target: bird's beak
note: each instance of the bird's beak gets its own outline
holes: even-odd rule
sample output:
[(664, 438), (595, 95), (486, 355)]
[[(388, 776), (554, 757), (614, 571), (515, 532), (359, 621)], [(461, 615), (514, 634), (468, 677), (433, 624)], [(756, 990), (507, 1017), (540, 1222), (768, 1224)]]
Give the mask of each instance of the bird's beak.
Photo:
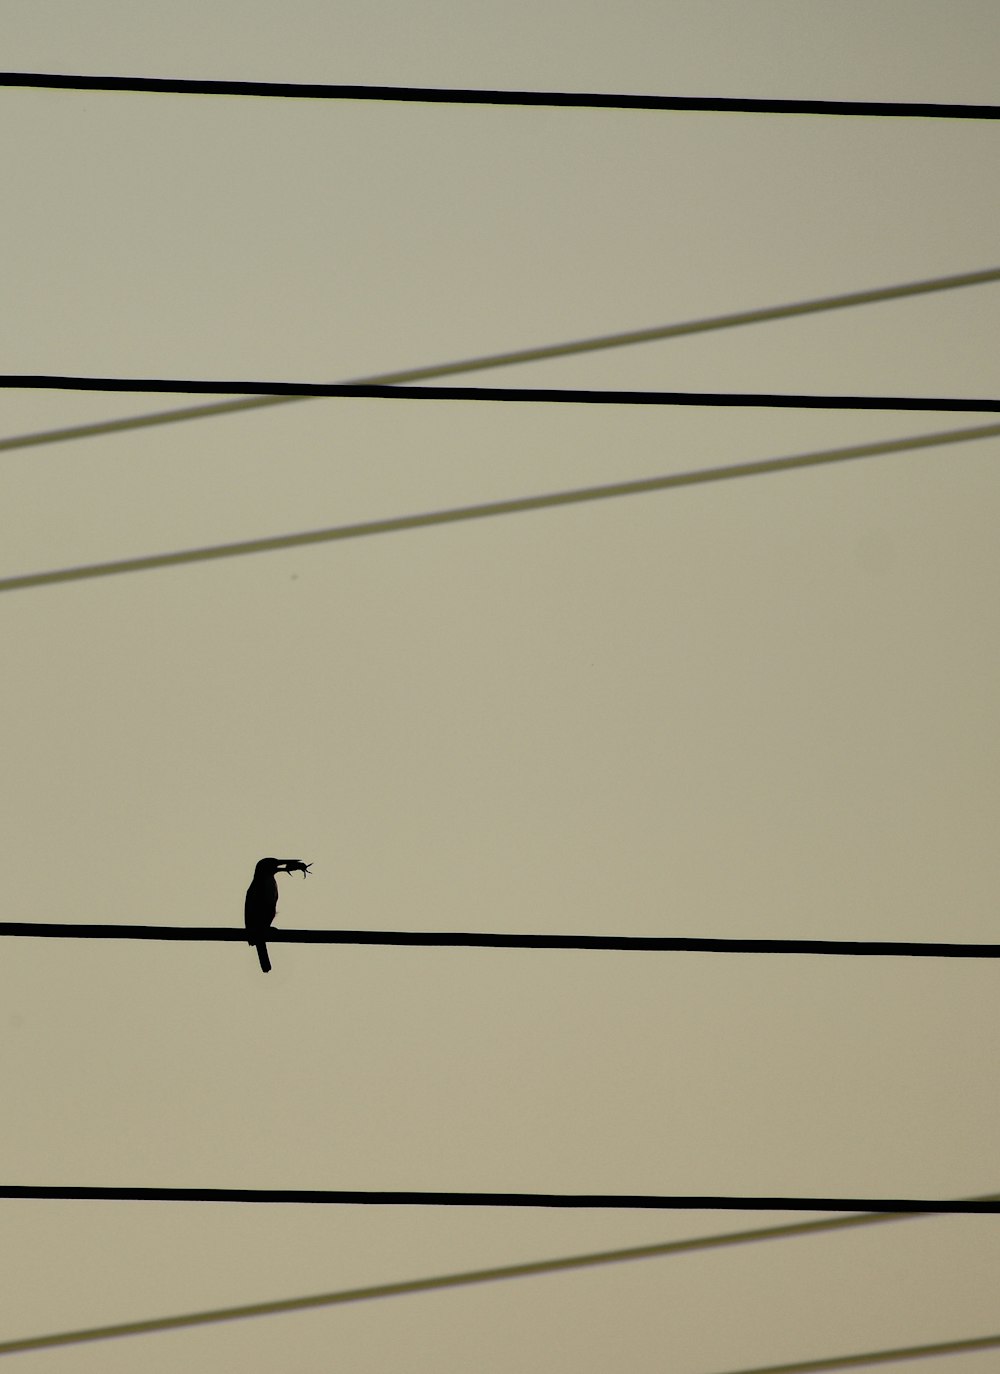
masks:
[(297, 859), (277, 861), (278, 865), (277, 871), (283, 871), (287, 872), (296, 871), (301, 871), (306, 877), (312, 865)]

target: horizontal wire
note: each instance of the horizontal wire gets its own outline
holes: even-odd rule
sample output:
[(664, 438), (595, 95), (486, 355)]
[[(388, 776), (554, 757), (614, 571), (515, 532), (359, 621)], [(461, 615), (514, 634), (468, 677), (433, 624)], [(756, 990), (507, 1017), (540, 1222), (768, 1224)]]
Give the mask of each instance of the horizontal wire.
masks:
[(148, 1201), (273, 1204), (407, 1206), (587, 1209), (823, 1211), (964, 1214), (1000, 1214), (1000, 1200), (983, 1198), (967, 1199), (860, 1198), (834, 1197), (622, 1194), (413, 1190), (284, 1189), (43, 1185), (0, 1185), (0, 1199), (95, 1201)]
[(333, 99), (586, 108), (854, 116), (990, 119), (1000, 118), (1000, 105), (917, 102), (855, 101), (666, 96), (602, 93), (500, 90), (453, 88), (102, 76), (19, 72), (4, 72), (0, 74), (0, 86), (100, 91), (243, 96), (304, 99)]
[(541, 1275), (772, 1240), (783, 1239), (934, 1215), (925, 1213), (866, 1213), (696, 1237), (678, 1240), (393, 1282), (287, 1299), (280, 1299), (163, 1317), (107, 1325), (0, 1342), (0, 1355), (124, 1336), (144, 1334), (253, 1317), (276, 1315), (362, 1301)]
[(325, 383), (98, 378), (36, 374), (0, 374), (0, 389), (49, 389), (86, 391), (245, 394), (299, 397), (344, 397), (418, 400), (659, 406), (739, 407), (923, 411), (1000, 412), (1000, 399), (980, 398), (910, 397), (889, 396), (546, 388), (421, 386), (366, 383)]
[[(451, 932), (301, 929), (270, 927), (264, 935), (254, 934), (254, 943), (335, 944), (398, 946), (667, 952), (738, 953), (993, 959), (1000, 958), (1000, 944), (883, 940), (851, 941), (847, 940), (576, 935), (494, 932)], [(249, 943), (246, 928), (115, 924), (0, 922), (0, 937), (22, 937)]]
[(968, 429), (946, 431), (790, 456), (627, 481), (369, 521), (305, 532), (263, 537), (237, 542), (4, 577), (0, 578), (0, 593), (142, 571), (418, 529), (655, 492), (751, 476), (769, 474), (991, 437), (1000, 436), (1000, 423)]
[[(505, 352), (473, 359), (394, 371), (355, 380), (362, 385), (417, 383), (438, 377), (552, 359), (783, 319), (1000, 281), (1000, 267), (833, 296), (641, 329), (586, 339)], [(250, 397), (65, 427), (0, 439), (0, 451), (104, 435), (188, 420), (202, 419), (292, 403), (308, 398), (285, 396)]]
[(987, 1336), (829, 1357), (730, 1371), (726, 1374), (811, 1374), (815, 1372), (865, 1366), (971, 1352), (1000, 1346), (1000, 1334)]

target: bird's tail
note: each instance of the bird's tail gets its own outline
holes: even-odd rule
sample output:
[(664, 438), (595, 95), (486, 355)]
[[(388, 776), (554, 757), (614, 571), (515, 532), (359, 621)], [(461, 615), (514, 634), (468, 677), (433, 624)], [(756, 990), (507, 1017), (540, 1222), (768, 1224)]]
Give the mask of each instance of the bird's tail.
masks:
[(266, 943), (260, 941), (256, 946), (259, 961), (262, 972), (267, 973), (271, 971), (271, 965), (268, 954)]

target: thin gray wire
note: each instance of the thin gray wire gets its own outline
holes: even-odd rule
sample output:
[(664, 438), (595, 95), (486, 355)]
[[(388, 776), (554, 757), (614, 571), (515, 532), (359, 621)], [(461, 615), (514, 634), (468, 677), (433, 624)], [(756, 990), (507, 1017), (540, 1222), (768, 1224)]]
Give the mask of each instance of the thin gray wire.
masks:
[(952, 1341), (792, 1362), (727, 1372), (727, 1374), (811, 1374), (815, 1372), (851, 1368), (953, 1354), (966, 1353), (1000, 1346), (1000, 1334), (981, 1337), (961, 1339)]
[(271, 536), (231, 543), (0, 578), (0, 593), (44, 586), (306, 546), (558, 507), (816, 466), (984, 438), (1000, 436), (1000, 423), (917, 436), (655, 477), (376, 520), (299, 533)]
[[(866, 1213), (773, 1226), (489, 1268), (279, 1300), (275, 1300), (49, 1334), (0, 1342), (0, 1355), (114, 1338), (129, 1335), (139, 1335), (260, 1316), (277, 1315), (329, 1306), (552, 1273), (690, 1252), (886, 1223), (932, 1215), (927, 1213)], [(996, 1194), (974, 1199), (984, 1201), (997, 1199)]]
[[(574, 355), (821, 312), (1000, 281), (1000, 267), (788, 304), (734, 313), (581, 340), (500, 353), (479, 358), (390, 372), (349, 380), (348, 384), (393, 385)], [(256, 396), (179, 408), (132, 417), (77, 425), (0, 439), (0, 452), (74, 439), (87, 438), (182, 421), (236, 413), (312, 399), (299, 396)]]

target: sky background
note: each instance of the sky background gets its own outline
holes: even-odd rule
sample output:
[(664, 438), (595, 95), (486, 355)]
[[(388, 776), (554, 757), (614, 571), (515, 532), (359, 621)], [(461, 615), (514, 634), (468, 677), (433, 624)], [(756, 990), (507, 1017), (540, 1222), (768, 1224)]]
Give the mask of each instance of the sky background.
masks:
[[(6, 920), (238, 925), (254, 862), (267, 853), (313, 861), (311, 880), (281, 879), (281, 925), (747, 937), (994, 941), (999, 880), (997, 438), (823, 468), (0, 596)], [(999, 1190), (996, 968), (989, 962), (274, 945), (268, 979), (243, 945), (6, 940), (0, 979), (0, 1182), (29, 1184), (956, 1197)], [(296, 101), (7, 89), (0, 92), (5, 211), (0, 219), (0, 372), (333, 381), (998, 266), (997, 123)], [(995, 102), (1000, 16), (992, 3), (459, 0), (133, 4), (8, 0), (0, 23), (5, 69), (92, 74), (788, 98)], [(970, 426), (990, 416), (418, 403), (336, 398), (2, 454), (2, 576)], [(948, 1217), (17, 1356), (26, 1374), (177, 1370), (654, 1372), (697, 1374), (997, 1332), (998, 1218)], [(795, 1220), (790, 1214), (269, 1207), (2, 1202), (0, 1339)], [(477, 375), (488, 384), (997, 397), (996, 284)], [(171, 398), (17, 391), (0, 395), (2, 436), (167, 408)], [(939, 1360), (941, 1373), (996, 1370), (988, 1352)]]

